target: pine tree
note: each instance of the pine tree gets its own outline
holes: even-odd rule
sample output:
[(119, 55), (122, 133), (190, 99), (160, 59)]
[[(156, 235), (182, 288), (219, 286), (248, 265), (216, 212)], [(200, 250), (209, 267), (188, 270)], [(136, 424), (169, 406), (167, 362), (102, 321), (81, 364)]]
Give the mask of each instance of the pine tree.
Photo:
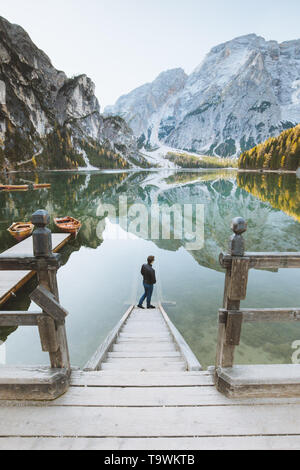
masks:
[(252, 149), (243, 153), (240, 157), (239, 162), (239, 169), (269, 169), (276, 170), (280, 169), (287, 170), (291, 170), (295, 171), (300, 165), (300, 125), (295, 126), (297, 127), (285, 131), (276, 138), (274, 137), (269, 139), (264, 143), (258, 145)]

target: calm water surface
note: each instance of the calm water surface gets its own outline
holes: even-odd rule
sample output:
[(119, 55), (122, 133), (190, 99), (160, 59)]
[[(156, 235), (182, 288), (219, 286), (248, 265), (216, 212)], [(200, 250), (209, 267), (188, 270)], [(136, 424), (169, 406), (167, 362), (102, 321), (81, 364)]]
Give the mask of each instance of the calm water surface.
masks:
[[(71, 215), (81, 220), (83, 227), (77, 239), (68, 244), (62, 252), (64, 263), (58, 274), (61, 303), (71, 313), (66, 321), (72, 365), (83, 366), (126, 310), (128, 305), (136, 302), (142, 293), (140, 267), (150, 253), (156, 256), (157, 281), (154, 302), (161, 299), (166, 302), (166, 310), (205, 367), (214, 364), (217, 332), (217, 312), (222, 305), (224, 273), (218, 262), (220, 252), (226, 250), (230, 233), (230, 221), (235, 216), (244, 216), (248, 221), (248, 231), (245, 237), (248, 251), (300, 251), (300, 180), (293, 175), (258, 174), (223, 171), (186, 172), (182, 171), (160, 171), (156, 172), (116, 173), (55, 173), (15, 175), (13, 183), (21, 183), (25, 180), (53, 183), (50, 190), (7, 193), (0, 193), (0, 252), (4, 251), (15, 244), (6, 229), (13, 221), (28, 220), (37, 208), (47, 209), (51, 216)], [(148, 240), (142, 232), (138, 237), (124, 231), (118, 210), (115, 217), (101, 218), (100, 204), (111, 204), (118, 208), (119, 196), (127, 196), (129, 207), (136, 203), (142, 204), (150, 210), (151, 204), (168, 205), (203, 204), (205, 208), (205, 244), (202, 250), (189, 251), (182, 240)], [(300, 340), (300, 324), (244, 324), (241, 344), (236, 353), (236, 363), (290, 363), (293, 351), (291, 345), (296, 340)], [(300, 270), (254, 271), (250, 272), (247, 301), (242, 303), (244, 307), (300, 307)], [(48, 364), (48, 355), (41, 352), (37, 328), (25, 327), (13, 331), (0, 329), (0, 340), (5, 340), (6, 360), (7, 364)], [(6, 305), (5, 309), (32, 309), (28, 294), (36, 286), (33, 281)], [(111, 238), (118, 230), (118, 239)], [(4, 360), (3, 345), (0, 360)], [(55, 227), (51, 222), (51, 229), (56, 232)]]

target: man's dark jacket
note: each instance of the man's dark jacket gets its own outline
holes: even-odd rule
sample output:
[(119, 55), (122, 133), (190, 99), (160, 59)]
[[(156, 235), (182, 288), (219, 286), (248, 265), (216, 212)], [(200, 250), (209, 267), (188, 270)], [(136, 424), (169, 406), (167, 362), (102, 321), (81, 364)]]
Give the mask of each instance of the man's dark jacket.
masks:
[(142, 266), (141, 273), (142, 274), (144, 279), (144, 283), (151, 285), (157, 284), (156, 283), (156, 278), (155, 271), (150, 264), (145, 264)]

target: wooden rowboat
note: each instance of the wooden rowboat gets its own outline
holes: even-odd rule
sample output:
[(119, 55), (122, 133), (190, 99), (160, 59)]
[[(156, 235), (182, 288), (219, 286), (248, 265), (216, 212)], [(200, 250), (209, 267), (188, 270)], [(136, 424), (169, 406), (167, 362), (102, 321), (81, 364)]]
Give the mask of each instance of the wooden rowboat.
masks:
[(82, 226), (81, 222), (72, 217), (66, 216), (67, 217), (59, 218), (55, 218), (54, 221), (55, 225), (62, 231), (66, 233), (77, 234)]
[(28, 237), (32, 234), (34, 227), (33, 223), (27, 222), (29, 223), (22, 222), (18, 222), (13, 224), (7, 229), (12, 236), (18, 241), (21, 241)]
[(34, 184), (33, 187), (34, 190), (41, 189), (46, 189), (51, 188), (51, 184)]
[(27, 191), (29, 187), (28, 185), (0, 185), (0, 191)]

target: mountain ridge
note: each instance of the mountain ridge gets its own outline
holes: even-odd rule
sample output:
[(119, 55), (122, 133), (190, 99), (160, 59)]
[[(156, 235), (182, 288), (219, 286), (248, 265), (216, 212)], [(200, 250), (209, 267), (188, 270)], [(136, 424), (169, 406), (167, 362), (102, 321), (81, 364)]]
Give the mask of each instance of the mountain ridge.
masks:
[[(134, 90), (118, 99), (116, 104), (105, 109), (115, 115), (119, 114), (130, 124), (140, 144), (150, 148), (159, 144), (191, 152), (219, 156), (235, 156), (272, 136), (279, 135), (281, 131), (294, 126), (300, 122), (300, 39), (280, 43), (272, 40), (268, 41), (254, 33), (238, 37), (213, 47), (201, 62), (174, 93), (170, 93), (162, 102), (159, 108), (153, 107), (144, 114), (144, 103), (150, 101), (146, 89), (139, 87), (139, 94)], [(147, 116), (147, 119), (139, 119), (135, 109), (139, 109), (139, 115)], [(170, 83), (163, 83), (165, 90)], [(168, 73), (183, 69), (173, 69)], [(136, 106), (128, 106), (129, 101)], [(140, 97), (142, 91), (147, 93)]]
[(143, 157), (138, 154), (136, 140), (131, 130), (124, 120), (117, 117), (104, 117), (101, 113), (101, 107), (95, 95), (95, 86), (91, 79), (84, 74), (69, 79), (65, 73), (54, 68), (49, 57), (33, 43), (29, 35), (21, 26), (12, 24), (0, 16), (0, 168), (11, 170), (53, 169), (100, 168), (127, 168), (147, 164)]

